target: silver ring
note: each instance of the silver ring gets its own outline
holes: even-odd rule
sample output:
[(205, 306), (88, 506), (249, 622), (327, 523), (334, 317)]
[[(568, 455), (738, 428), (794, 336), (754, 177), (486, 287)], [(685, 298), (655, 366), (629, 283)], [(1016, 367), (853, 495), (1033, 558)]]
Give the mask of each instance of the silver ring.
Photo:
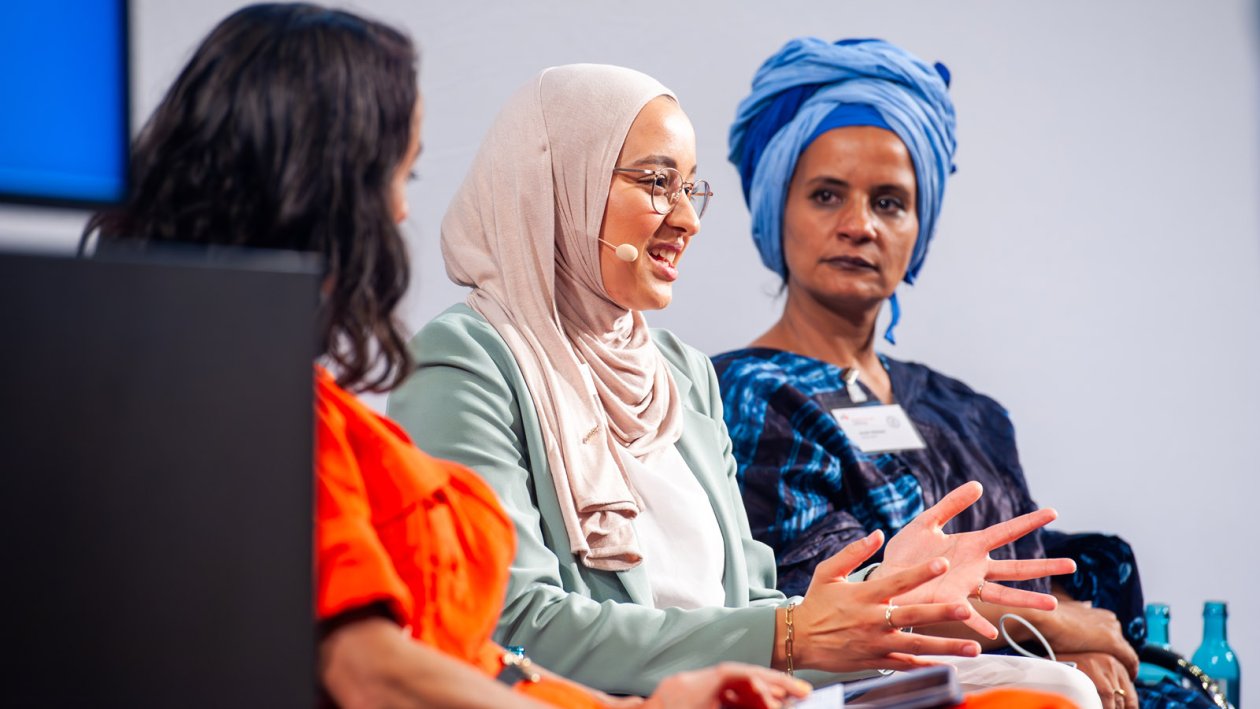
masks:
[(894, 609), (898, 608), (898, 606), (892, 604), (888, 604), (884, 614), (886, 623), (890, 629), (896, 630), (899, 628), (892, 621), (891, 617)]

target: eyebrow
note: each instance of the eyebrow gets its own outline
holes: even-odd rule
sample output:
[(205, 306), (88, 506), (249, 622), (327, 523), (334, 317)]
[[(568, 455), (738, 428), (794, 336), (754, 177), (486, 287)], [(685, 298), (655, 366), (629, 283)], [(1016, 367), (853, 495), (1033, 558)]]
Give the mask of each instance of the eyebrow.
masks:
[[(678, 170), (677, 162), (670, 156), (657, 154), (646, 156), (635, 161), (630, 165), (635, 167), (642, 166), (662, 166), (672, 168)], [(697, 171), (697, 167), (693, 167), (687, 177), (694, 177)]]
[(807, 181), (807, 185), (825, 185), (842, 187), (846, 187), (850, 184), (845, 181), (837, 178), (827, 176), (816, 176)]
[(631, 166), (641, 166), (658, 165), (677, 169), (677, 162), (671, 157), (663, 155), (648, 155), (633, 162)]
[[(847, 181), (837, 178), (823, 175), (812, 178), (807, 182), (807, 185), (823, 185), (841, 187), (849, 187), (850, 185)], [(887, 183), (874, 186), (876, 191), (883, 190), (895, 190), (909, 195), (911, 193), (909, 188), (904, 185), (896, 183)]]

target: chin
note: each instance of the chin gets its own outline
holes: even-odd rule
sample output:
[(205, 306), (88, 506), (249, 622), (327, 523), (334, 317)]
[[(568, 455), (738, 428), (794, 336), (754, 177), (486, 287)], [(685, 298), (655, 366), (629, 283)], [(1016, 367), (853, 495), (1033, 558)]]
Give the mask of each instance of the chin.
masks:
[(669, 306), (672, 301), (672, 290), (662, 292), (657, 292), (645, 293), (641, 297), (636, 299), (634, 310), (645, 311), (661, 310)]
[(885, 296), (878, 293), (844, 291), (828, 293), (817, 299), (834, 312), (852, 314), (872, 309), (877, 309), (883, 306), (884, 301), (892, 294)]

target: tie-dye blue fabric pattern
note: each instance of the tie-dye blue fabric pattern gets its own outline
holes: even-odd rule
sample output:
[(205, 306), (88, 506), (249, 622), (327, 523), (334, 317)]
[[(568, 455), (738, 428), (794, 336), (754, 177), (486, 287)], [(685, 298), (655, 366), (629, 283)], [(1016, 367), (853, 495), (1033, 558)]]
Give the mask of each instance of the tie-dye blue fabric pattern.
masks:
[[(867, 455), (848, 439), (831, 410), (856, 405), (849, 397), (842, 369), (814, 359), (782, 351), (758, 348), (735, 351), (715, 358), (741, 487), (754, 536), (776, 549), (780, 575), (779, 588), (790, 594), (805, 592), (815, 564), (877, 528), (890, 536), (956, 486), (974, 478), (985, 484), (986, 495), (952, 524), (959, 529), (977, 529), (1035, 509), (1015, 453), (1013, 428), (1005, 412), (996, 402), (949, 378), (920, 365), (884, 358), (898, 400), (928, 443), (926, 450)], [(1046, 555), (1036, 534), (994, 551), (994, 558), (1041, 557)], [(1015, 585), (1045, 591), (1049, 585), (1042, 580)], [(880, 403), (867, 389), (867, 406)]]
[[(811, 358), (773, 349), (755, 348), (730, 352), (714, 358), (743, 496), (754, 536), (776, 549), (780, 589), (793, 596), (806, 592), (815, 564), (877, 528), (893, 535), (925, 508), (965, 480), (978, 479), (986, 488), (981, 501), (958, 517), (947, 529), (969, 530), (989, 526), (1035, 508), (1018, 460), (1013, 427), (1005, 410), (996, 401), (922, 365), (882, 358), (895, 396), (925, 440), (927, 449), (871, 456), (861, 452), (839, 427), (831, 410), (853, 406), (840, 368)], [(1058, 579), (1069, 596), (1115, 612), (1130, 643), (1139, 648), (1146, 639), (1141, 582), (1133, 552), (1122, 538), (1094, 533), (1069, 534), (1044, 531), (992, 552), (994, 558), (1065, 556), (1077, 560), (1077, 573)], [(1167, 683), (1138, 689), (1141, 709), (1210, 708), (1203, 694)], [(1007, 584), (1043, 591), (1050, 585), (1044, 580)], [(880, 403), (866, 387), (867, 406)]]

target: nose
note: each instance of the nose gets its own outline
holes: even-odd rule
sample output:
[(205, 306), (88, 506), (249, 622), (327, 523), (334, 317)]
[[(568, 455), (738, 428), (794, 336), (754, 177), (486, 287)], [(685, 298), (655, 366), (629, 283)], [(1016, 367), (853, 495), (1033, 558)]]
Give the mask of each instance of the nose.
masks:
[(872, 240), (877, 237), (875, 218), (866, 200), (853, 199), (840, 211), (837, 227), (837, 235), (860, 243)]
[(680, 235), (689, 238), (700, 231), (700, 220), (690, 199), (683, 195), (679, 195), (671, 211), (666, 215), (665, 223), (674, 229), (680, 232)]

